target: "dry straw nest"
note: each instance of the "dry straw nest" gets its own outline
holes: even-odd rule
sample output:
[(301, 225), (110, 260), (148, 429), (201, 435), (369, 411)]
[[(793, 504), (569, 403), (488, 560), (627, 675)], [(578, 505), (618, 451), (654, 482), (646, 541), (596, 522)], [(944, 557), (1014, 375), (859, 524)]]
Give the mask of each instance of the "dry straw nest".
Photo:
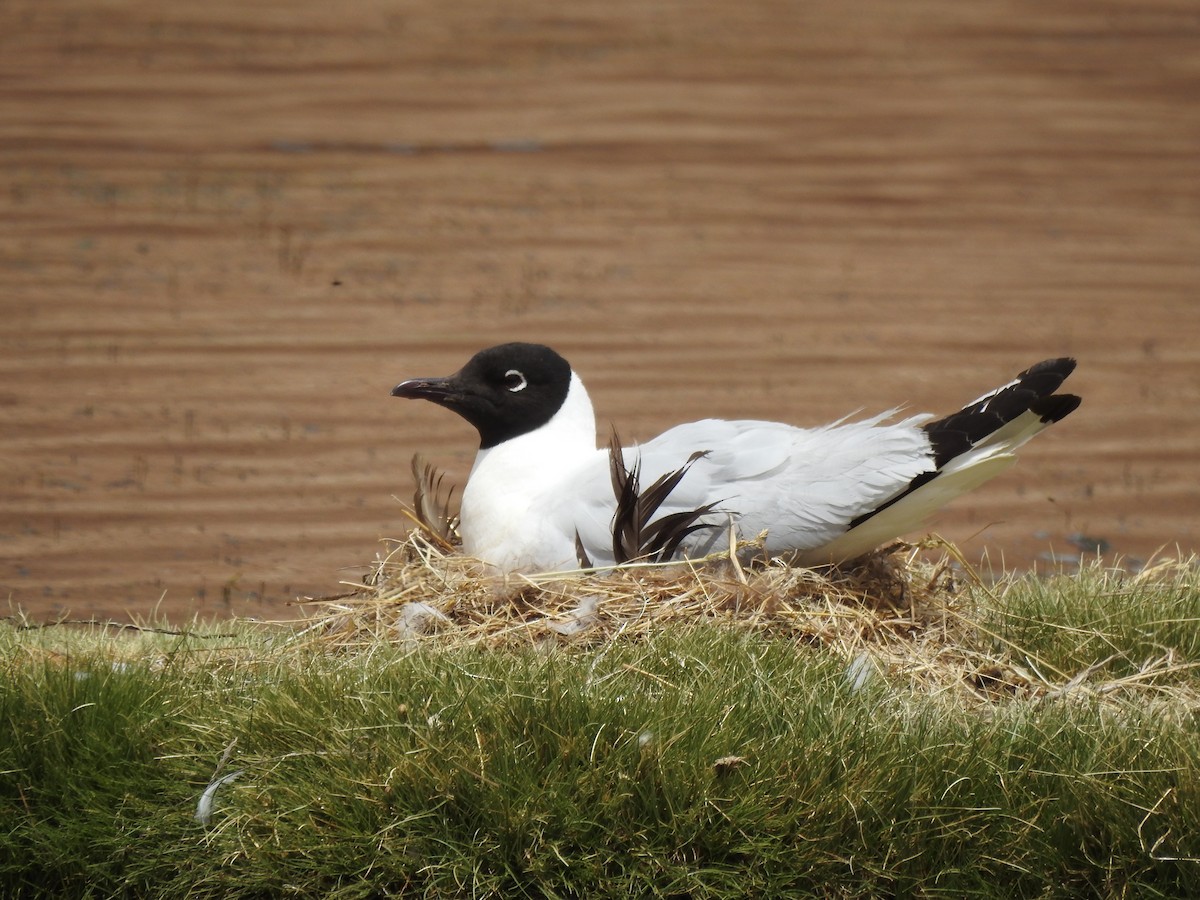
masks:
[[(795, 644), (798, 649), (821, 647), (844, 659), (850, 684), (862, 687), (878, 673), (972, 703), (1008, 698), (1115, 697), (1159, 686), (1191, 668), (1169, 651), (1145, 662), (1134, 675), (1105, 681), (1106, 659), (1076, 674), (1057, 671), (995, 633), (995, 612), (1005, 607), (1004, 593), (1015, 581), (987, 585), (953, 546), (935, 535), (915, 545), (899, 542), (839, 568), (811, 569), (763, 559), (754, 544), (736, 543), (731, 533), (728, 550), (698, 561), (660, 563), (634, 562), (603, 570), (497, 576), (459, 551), (451, 497), (438, 472), (418, 459), (413, 459), (417, 488), (409, 514), (414, 526), (405, 539), (392, 542), (361, 583), (345, 593), (315, 600), (301, 636), (347, 647), (383, 642), (488, 648), (593, 646), (614, 641), (645, 641), (666, 630), (709, 624)], [(640, 492), (635, 482), (629, 497), (635, 504), (660, 486)], [(750, 557), (761, 560), (750, 567), (738, 561)], [(614, 464), (614, 489), (622, 493)], [(1156, 578), (1149, 569), (1136, 578)], [(649, 518), (653, 507), (636, 513)], [(614, 461), (620, 446), (614, 437)]]
[(1000, 653), (985, 650), (972, 611), (974, 602), (962, 582), (975, 577), (951, 546), (935, 537), (917, 545), (897, 543), (842, 569), (819, 570), (790, 566), (778, 560), (745, 568), (733, 552), (685, 563), (634, 563), (604, 571), (577, 571), (529, 576), (496, 576), (421, 526), (375, 561), (373, 571), (349, 592), (317, 600), (304, 633), (334, 644), (350, 646), (379, 641), (493, 648), (520, 646), (591, 646), (614, 640), (643, 641), (662, 631), (705, 623), (793, 642), (799, 647), (825, 646), (846, 660), (848, 677), (863, 684), (876, 673), (903, 674), (940, 687), (966, 688), (979, 696), (1030, 692), (1034, 681)]

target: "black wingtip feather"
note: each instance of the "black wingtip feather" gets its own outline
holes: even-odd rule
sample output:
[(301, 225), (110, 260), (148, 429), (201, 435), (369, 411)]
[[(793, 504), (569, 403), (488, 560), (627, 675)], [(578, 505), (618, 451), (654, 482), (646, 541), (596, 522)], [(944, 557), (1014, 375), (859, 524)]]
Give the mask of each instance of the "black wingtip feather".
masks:
[(1030, 404), (1029, 410), (1040, 416), (1042, 423), (1055, 423), (1064, 418), (1080, 406), (1081, 400), (1080, 396), (1069, 394), (1062, 394), (1039, 398)]
[(1033, 410), (1044, 422), (1057, 422), (1079, 406), (1080, 400), (1073, 395), (1058, 395), (1054, 394), (1076, 367), (1076, 360), (1068, 357), (1044, 360), (1024, 370), (1011, 382), (953, 414), (924, 426), (933, 447), (935, 465), (938, 469), (1022, 414)]
[(1017, 376), (1017, 380), (1021, 380), (1028, 376), (1049, 372), (1055, 373), (1059, 378), (1059, 385), (1075, 370), (1077, 363), (1076, 359), (1069, 357), (1063, 357), (1044, 360), (1031, 366)]
[(1081, 398), (1073, 394), (1054, 394), (1075, 368), (1077, 360), (1067, 357), (1043, 360), (1021, 372), (1012, 382), (988, 394), (957, 412), (924, 426), (934, 453), (934, 469), (916, 476), (905, 490), (878, 507), (853, 519), (848, 527), (855, 528), (935, 478), (946, 464), (1024, 413), (1033, 412), (1046, 424), (1058, 422), (1079, 407)]

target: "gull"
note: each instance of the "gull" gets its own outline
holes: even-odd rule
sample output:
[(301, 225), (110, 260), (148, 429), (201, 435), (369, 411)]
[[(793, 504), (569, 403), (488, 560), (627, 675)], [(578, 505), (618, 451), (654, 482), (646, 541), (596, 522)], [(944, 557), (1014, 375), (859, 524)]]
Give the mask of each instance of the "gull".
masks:
[(918, 528), (941, 506), (987, 481), (1015, 462), (1014, 451), (1037, 433), (1079, 407), (1079, 396), (1055, 393), (1075, 367), (1073, 358), (1046, 359), (944, 418), (919, 413), (898, 420), (895, 409), (855, 422), (846, 418), (812, 429), (772, 421), (706, 419), (679, 425), (636, 447), (598, 449), (594, 409), (581, 379), (564, 358), (546, 345), (507, 343), (479, 351), (453, 376), (404, 380), (391, 391), (394, 397), (429, 400), (458, 414), (479, 432), (479, 449), (461, 498), (460, 530), (464, 552), (499, 572), (535, 573), (609, 567), (624, 561), (614, 546), (614, 524), (618, 511), (618, 462), (636, 478), (657, 479), (654, 522), (679, 522), (669, 555), (674, 558), (699, 558), (715, 551), (733, 528), (738, 540), (751, 541), (763, 535), (762, 551), (805, 567), (845, 563)]

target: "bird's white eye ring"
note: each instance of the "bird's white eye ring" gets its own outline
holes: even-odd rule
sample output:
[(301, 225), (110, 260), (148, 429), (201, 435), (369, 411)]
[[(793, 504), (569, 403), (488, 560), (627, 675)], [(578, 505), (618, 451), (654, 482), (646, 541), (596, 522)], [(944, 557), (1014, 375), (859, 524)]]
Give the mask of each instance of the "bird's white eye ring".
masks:
[(511, 392), (515, 393), (524, 389), (527, 385), (527, 381), (524, 375), (519, 370), (511, 369), (505, 373), (505, 386)]

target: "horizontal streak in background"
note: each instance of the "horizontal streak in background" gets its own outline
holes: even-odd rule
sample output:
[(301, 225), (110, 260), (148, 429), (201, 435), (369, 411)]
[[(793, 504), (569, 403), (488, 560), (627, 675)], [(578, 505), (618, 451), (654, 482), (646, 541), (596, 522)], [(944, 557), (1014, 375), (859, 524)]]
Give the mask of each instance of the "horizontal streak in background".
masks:
[(33, 615), (294, 615), (286, 601), (355, 579), (405, 520), (392, 496), (410, 495), (409, 457), (419, 449), (463, 479), (474, 449), (470, 429), (439, 409), (390, 399), (389, 387), (406, 376), (449, 373), (479, 347), (511, 338), (547, 342), (563, 351), (589, 383), (604, 434), (613, 423), (628, 441), (702, 415), (780, 419), (805, 425), (893, 406), (945, 413), (1042, 357), (1071, 354), (1081, 363), (1069, 386), (1086, 398), (1081, 411), (1027, 448), (1019, 467), (946, 511), (933, 527), (978, 555), (1023, 568), (1078, 549), (1071, 536), (1106, 540), (1113, 553), (1143, 560), (1160, 547), (1196, 548), (1200, 430), (1200, 69), (1194, 64), (1200, 21), (1187, 0), (895, 4), (876, 0), (847, 17), (843, 3), (598, 3), (526, 3), (518, 14), (437, 3), (298, 3), (272, 10), (222, 0), (198, 6), (66, 1), (0, 7), (0, 422), (0, 593)]

